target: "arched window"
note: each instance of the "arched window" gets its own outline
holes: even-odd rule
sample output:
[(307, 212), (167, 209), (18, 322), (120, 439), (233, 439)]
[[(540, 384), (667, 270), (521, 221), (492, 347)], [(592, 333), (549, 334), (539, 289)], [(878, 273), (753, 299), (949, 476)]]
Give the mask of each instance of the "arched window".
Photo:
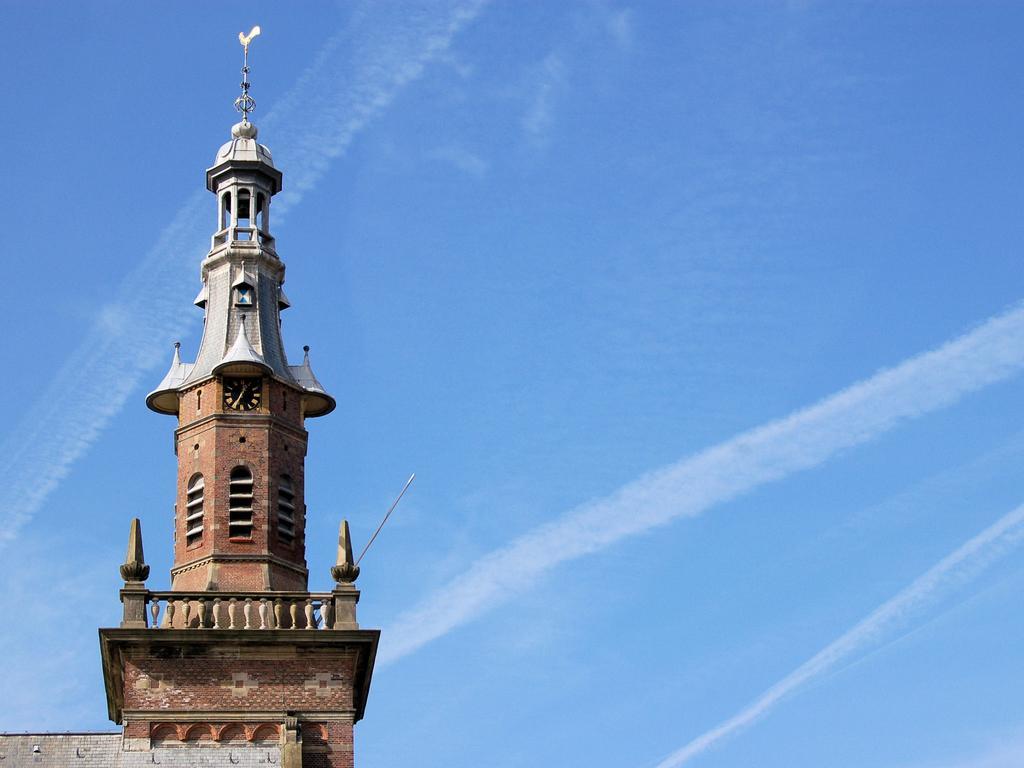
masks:
[(202, 474), (196, 474), (190, 480), (187, 487), (186, 512), (185, 524), (186, 532), (186, 545), (190, 546), (201, 541), (203, 534), (204, 492), (204, 480)]
[(253, 522), (253, 480), (251, 471), (242, 465), (233, 469), (230, 476), (229, 491), (229, 538), (251, 538)]
[(291, 479), (288, 475), (282, 475), (279, 482), (278, 491), (278, 516), (277, 527), (279, 540), (285, 543), (291, 543), (295, 537), (294, 502), (294, 490)]

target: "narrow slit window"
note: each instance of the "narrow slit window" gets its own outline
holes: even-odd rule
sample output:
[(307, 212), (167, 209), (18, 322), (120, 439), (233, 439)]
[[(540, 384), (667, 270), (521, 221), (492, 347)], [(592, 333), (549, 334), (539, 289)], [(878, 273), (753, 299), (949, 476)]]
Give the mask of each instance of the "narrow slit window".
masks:
[(295, 539), (294, 495), (294, 489), (291, 479), (288, 475), (281, 475), (278, 490), (278, 518), (277, 522), (278, 538), (284, 543), (289, 544)]
[(190, 546), (201, 541), (203, 534), (204, 496), (204, 477), (200, 474), (196, 474), (191, 479), (187, 487), (187, 494), (185, 515), (186, 545)]
[(230, 476), (229, 489), (229, 537), (234, 538), (251, 538), (253, 525), (253, 479), (251, 471), (245, 467), (240, 466), (233, 469)]

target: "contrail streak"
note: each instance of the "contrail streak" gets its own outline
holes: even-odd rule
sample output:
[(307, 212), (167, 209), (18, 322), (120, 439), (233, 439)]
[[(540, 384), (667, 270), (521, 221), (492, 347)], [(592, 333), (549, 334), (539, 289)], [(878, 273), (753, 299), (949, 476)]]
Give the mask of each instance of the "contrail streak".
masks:
[[(169, 357), (169, 343), (198, 322), (198, 315), (186, 316), (199, 263), (206, 252), (213, 222), (204, 192), (197, 192), (184, 203), (151, 250), (135, 264), (70, 357), (0, 446), (0, 482), (8, 502), (0, 512), (0, 546), (12, 539), (96, 440), (141, 382), (144, 374)], [(286, 170), (287, 188), (274, 200), (276, 221), (316, 185), (357, 134), (390, 105), (402, 88), (420, 77), (426, 66), (446, 51), (453, 39), (484, 8), (483, 0), (402, 4), (393, 10), (370, 4), (353, 10), (351, 23), (325, 44), (291, 90), (260, 123), (261, 139), (272, 145), (279, 165)], [(76, 392), (75, 409), (56, 409), (49, 405), (70, 389)]]
[(902, 423), (949, 405), (970, 393), (1018, 373), (1024, 365), (1024, 309), (1020, 305), (957, 338), (847, 388), (811, 406), (747, 432), (631, 482), (609, 496), (579, 506), (563, 516), (526, 533), (474, 562), (465, 573), (441, 587), (403, 614), (383, 634), (384, 643), (377, 660), (390, 664), (527, 588), (532, 580), (563, 562), (604, 549), (626, 537), (640, 534), (684, 516), (692, 517), (772, 481), (818, 465), (849, 448), (872, 439)]
[(764, 716), (782, 700), (813, 679), (833, 669), (843, 660), (874, 642), (904, 622), (908, 615), (935, 600), (942, 589), (966, 582), (1024, 538), (1024, 505), (1006, 515), (954, 551), (840, 637), (766, 691), (752, 703), (732, 717), (694, 739), (659, 763), (656, 768), (678, 768), (722, 740)]

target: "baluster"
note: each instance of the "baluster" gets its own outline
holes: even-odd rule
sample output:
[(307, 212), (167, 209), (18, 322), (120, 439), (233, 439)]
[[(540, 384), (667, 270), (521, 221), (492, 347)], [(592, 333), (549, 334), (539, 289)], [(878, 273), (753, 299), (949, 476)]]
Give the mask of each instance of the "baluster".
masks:
[(274, 619), (275, 627), (279, 629), (282, 628), (282, 624), (283, 608), (281, 599), (277, 598), (274, 602)]
[(174, 625), (174, 616), (176, 608), (175, 601), (173, 598), (168, 598), (164, 616), (165, 624), (168, 629), (172, 629)]
[(219, 597), (213, 599), (213, 629), (221, 629), (220, 622), (220, 606), (221, 600)]
[(320, 610), (324, 629), (333, 629), (333, 599), (329, 597), (321, 600), (321, 606)]
[(244, 629), (252, 629), (251, 621), (252, 605), (252, 598), (246, 597), (243, 609), (244, 621)]
[(205, 598), (199, 598), (198, 603), (198, 612), (199, 628), (206, 628), (206, 615), (207, 607)]
[(313, 614), (313, 600), (306, 598), (304, 611), (306, 623), (305, 629), (315, 629), (316, 627)]
[(155, 629), (159, 628), (158, 619), (160, 608), (159, 601), (156, 597), (152, 597), (150, 601), (149, 609), (152, 619), (151, 628)]
[(266, 598), (261, 598), (258, 611), (259, 615), (260, 623), (259, 629), (268, 629), (267, 618), (268, 611)]
[(291, 629), (297, 629), (297, 624), (298, 608), (297, 601), (291, 600), (289, 603), (289, 614), (291, 621)]
[(187, 598), (182, 601), (183, 604), (182, 609), (182, 616), (183, 614), (182, 627), (185, 628), (189, 628), (190, 617), (191, 607), (191, 601)]
[(236, 629), (236, 615), (235, 608), (237, 600), (235, 597), (230, 598), (228, 607), (229, 629)]

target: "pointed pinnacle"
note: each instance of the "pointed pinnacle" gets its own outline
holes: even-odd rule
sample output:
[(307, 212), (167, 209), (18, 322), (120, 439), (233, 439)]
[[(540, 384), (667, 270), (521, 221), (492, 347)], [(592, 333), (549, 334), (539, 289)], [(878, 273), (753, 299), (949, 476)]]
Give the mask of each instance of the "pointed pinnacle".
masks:
[(120, 567), (120, 573), (125, 582), (143, 582), (148, 577), (150, 569), (144, 561), (144, 555), (140, 520), (134, 517), (131, 522), (128, 545), (125, 562)]
[(355, 565), (353, 555), (348, 521), (343, 519), (339, 529), (337, 563), (331, 570), (332, 577), (340, 584), (350, 584), (357, 579), (360, 571), (359, 567)]

